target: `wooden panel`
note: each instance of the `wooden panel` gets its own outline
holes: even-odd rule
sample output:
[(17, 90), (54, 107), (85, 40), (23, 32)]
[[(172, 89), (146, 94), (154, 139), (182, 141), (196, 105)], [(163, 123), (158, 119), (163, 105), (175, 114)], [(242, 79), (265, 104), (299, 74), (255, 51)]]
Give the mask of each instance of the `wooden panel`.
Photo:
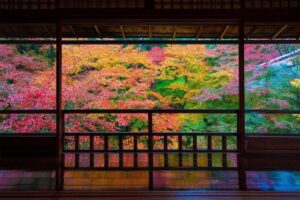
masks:
[(34, 137), (29, 137), (23, 136), (25, 137), (1, 137), (0, 142), (0, 155), (1, 157), (16, 156), (28, 156), (26, 157), (35, 156), (54, 156), (56, 152), (56, 137), (54, 136), (47, 137), (43, 136), (39, 137), (38, 136)]
[(253, 155), (241, 156), (240, 158), (243, 164), (242, 163), (242, 168), (245, 170), (255, 171), (264, 170), (299, 170), (300, 168), (300, 164), (299, 155), (293, 154), (285, 154), (284, 156), (280, 154), (278, 155), (266, 154), (262, 155), (254, 154)]
[(251, 136), (246, 138), (246, 152), (249, 153), (268, 153), (266, 152), (273, 153), (300, 153), (300, 137), (279, 136), (270, 137), (264, 136)]

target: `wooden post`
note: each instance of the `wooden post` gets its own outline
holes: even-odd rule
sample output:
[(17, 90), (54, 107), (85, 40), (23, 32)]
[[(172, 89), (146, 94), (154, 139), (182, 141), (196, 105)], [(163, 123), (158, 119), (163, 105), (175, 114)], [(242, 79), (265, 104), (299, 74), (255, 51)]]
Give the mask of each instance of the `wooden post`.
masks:
[(56, 189), (58, 190), (62, 190), (63, 188), (63, 169), (62, 171), (63, 165), (63, 123), (62, 102), (62, 30), (61, 23), (57, 21), (56, 28), (56, 126), (57, 148), (57, 154), (58, 166), (56, 184)]
[(239, 25), (239, 100), (238, 123), (238, 149), (239, 153), (238, 158), (238, 169), (239, 185), (239, 189), (241, 190), (245, 190), (247, 189), (246, 180), (246, 176), (244, 168), (243, 163), (241, 160), (241, 158), (245, 152), (245, 99), (245, 79), (244, 58), (244, 23), (242, 20)]

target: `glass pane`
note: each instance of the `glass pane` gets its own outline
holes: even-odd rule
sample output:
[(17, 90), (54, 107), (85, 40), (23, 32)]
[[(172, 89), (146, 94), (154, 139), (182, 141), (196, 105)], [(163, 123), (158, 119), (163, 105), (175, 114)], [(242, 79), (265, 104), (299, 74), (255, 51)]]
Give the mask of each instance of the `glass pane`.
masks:
[(223, 45), (157, 44), (132, 44), (128, 45), (63, 45), (63, 103), (65, 109), (112, 109), (116, 108), (121, 109), (164, 109), (177, 108), (175, 109), (220, 108), (225, 109), (238, 107), (238, 45)]
[(108, 149), (111, 150), (119, 150), (120, 146), (119, 148), (119, 137), (117, 136), (109, 136), (108, 139)]
[(83, 154), (82, 152), (80, 155), (79, 153), (79, 167), (81, 167), (85, 168), (90, 167), (90, 154), (86, 153)]
[(238, 161), (237, 158), (238, 160), (237, 155), (236, 153), (230, 153), (226, 155), (228, 156), (226, 157), (227, 161), (227, 167), (237, 167), (238, 163), (236, 162)]
[(231, 133), (236, 132), (236, 114), (153, 114), (153, 128), (154, 132), (210, 132)]
[(300, 44), (245, 44), (245, 72), (246, 80), (245, 78), (246, 92), (246, 108), (253, 109), (269, 109), (292, 110), (299, 110), (300, 101), (299, 97), (300, 79)]
[(108, 162), (109, 166), (110, 167), (119, 167), (119, 154), (117, 153), (109, 153), (109, 164)]
[(64, 156), (64, 167), (75, 167), (75, 154), (69, 153), (65, 153)]
[(134, 154), (130, 153), (124, 153), (123, 156), (123, 167), (134, 167)]
[(104, 162), (105, 157), (103, 153), (95, 153), (94, 156), (94, 167), (104, 167), (105, 165), (105, 160)]
[(193, 136), (182, 136), (182, 149), (185, 150), (192, 150), (193, 148)]
[(148, 148), (148, 136), (138, 136), (137, 139), (138, 144), (137, 145), (138, 150), (147, 150)]
[(222, 167), (223, 165), (223, 160), (222, 153), (212, 153), (212, 167)]
[(198, 153), (197, 156), (197, 166), (200, 167), (208, 167), (208, 154), (206, 153)]
[(138, 153), (138, 167), (148, 167), (148, 153)]
[(46, 44), (0, 44), (0, 110), (29, 109), (55, 109), (56, 103), (56, 94), (55, 90), (56, 86), (56, 81), (55, 79), (56, 75), (55, 68), (56, 54), (54, 45)]
[(94, 150), (103, 150), (104, 148), (104, 136), (94, 136)]
[(147, 114), (112, 114), (65, 114), (65, 126), (66, 132), (83, 132), (81, 133), (90, 132), (148, 132), (147, 119)]
[(178, 140), (178, 136), (168, 136), (167, 138), (168, 144), (167, 146), (168, 150), (178, 150), (179, 146)]
[(65, 137), (64, 138), (64, 149), (67, 150), (75, 150), (75, 137), (73, 136), (67, 136)]
[(229, 150), (237, 150), (237, 137), (235, 136), (226, 136), (226, 149)]
[(79, 136), (79, 149), (82, 150), (90, 150), (90, 137), (88, 136)]
[(56, 116), (53, 114), (0, 114), (0, 134), (3, 133), (55, 133), (56, 129)]
[(177, 153), (168, 153), (168, 167), (179, 167), (179, 154)]
[(197, 149), (200, 150), (204, 150), (208, 149), (208, 137), (206, 136), (197, 136)]
[(211, 140), (212, 148), (214, 150), (222, 150), (222, 136), (212, 136), (211, 138), (212, 142)]
[(185, 167), (193, 167), (193, 154), (191, 153), (182, 153), (182, 166)]
[(253, 112), (253, 113), (246, 114), (245, 118), (246, 122), (246, 132), (250, 134), (253, 133), (264, 133), (285, 134), (300, 134), (300, 115), (298, 114), (265, 114), (257, 113)]
[(164, 148), (164, 136), (153, 136), (153, 149), (156, 150), (163, 150)]
[(123, 137), (123, 149), (126, 150), (133, 150), (134, 148), (134, 137), (132, 136), (127, 136)]
[(164, 154), (160, 153), (154, 153), (153, 156), (153, 166), (156, 167), (164, 167)]

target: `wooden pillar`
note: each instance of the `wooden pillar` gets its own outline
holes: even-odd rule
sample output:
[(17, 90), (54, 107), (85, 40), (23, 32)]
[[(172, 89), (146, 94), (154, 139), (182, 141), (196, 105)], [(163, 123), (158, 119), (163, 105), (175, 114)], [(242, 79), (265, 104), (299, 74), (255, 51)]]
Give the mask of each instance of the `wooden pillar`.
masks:
[(56, 28), (56, 126), (57, 148), (57, 158), (58, 166), (56, 182), (56, 189), (58, 190), (62, 190), (63, 188), (63, 124), (62, 103), (62, 30), (61, 23), (57, 21)]
[(238, 46), (239, 52), (239, 103), (238, 122), (238, 136), (239, 140), (238, 141), (239, 153), (245, 153), (245, 78), (244, 59), (244, 23), (242, 20), (239, 25), (239, 48)]
[(238, 159), (238, 165), (239, 189), (241, 190), (245, 190), (247, 189), (246, 178), (246, 174), (243, 163), (241, 158), (245, 152), (245, 99), (245, 77), (244, 56), (244, 23), (242, 20), (239, 25), (239, 101), (238, 122), (238, 148), (239, 152)]

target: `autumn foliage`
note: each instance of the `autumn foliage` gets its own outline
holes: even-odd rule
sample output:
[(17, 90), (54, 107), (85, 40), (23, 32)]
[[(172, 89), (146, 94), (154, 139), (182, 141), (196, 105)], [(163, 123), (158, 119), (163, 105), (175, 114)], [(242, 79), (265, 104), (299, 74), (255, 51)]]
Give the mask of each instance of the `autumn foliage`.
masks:
[[(63, 46), (63, 109), (238, 109), (238, 49), (236, 45), (152, 45), (141, 44), (137, 45), (69, 45)], [(55, 48), (51, 45), (24, 45), (0, 45), (0, 109), (4, 110), (21, 109), (55, 109), (56, 105), (55, 78)], [(270, 62), (274, 59), (297, 50), (300, 46), (294, 45), (254, 45), (245, 45), (246, 109), (284, 109), (299, 110), (299, 73), (300, 56), (296, 54), (278, 61)], [(155, 114), (153, 118), (154, 132), (236, 132), (236, 116), (232, 114), (215, 115), (211, 114)], [(67, 132), (147, 132), (147, 114), (68, 114), (65, 119)], [(0, 124), (1, 132), (55, 132), (55, 115), (46, 114), (0, 115)], [(299, 132), (299, 115), (275, 115), (255, 113), (246, 115), (247, 132)]]

